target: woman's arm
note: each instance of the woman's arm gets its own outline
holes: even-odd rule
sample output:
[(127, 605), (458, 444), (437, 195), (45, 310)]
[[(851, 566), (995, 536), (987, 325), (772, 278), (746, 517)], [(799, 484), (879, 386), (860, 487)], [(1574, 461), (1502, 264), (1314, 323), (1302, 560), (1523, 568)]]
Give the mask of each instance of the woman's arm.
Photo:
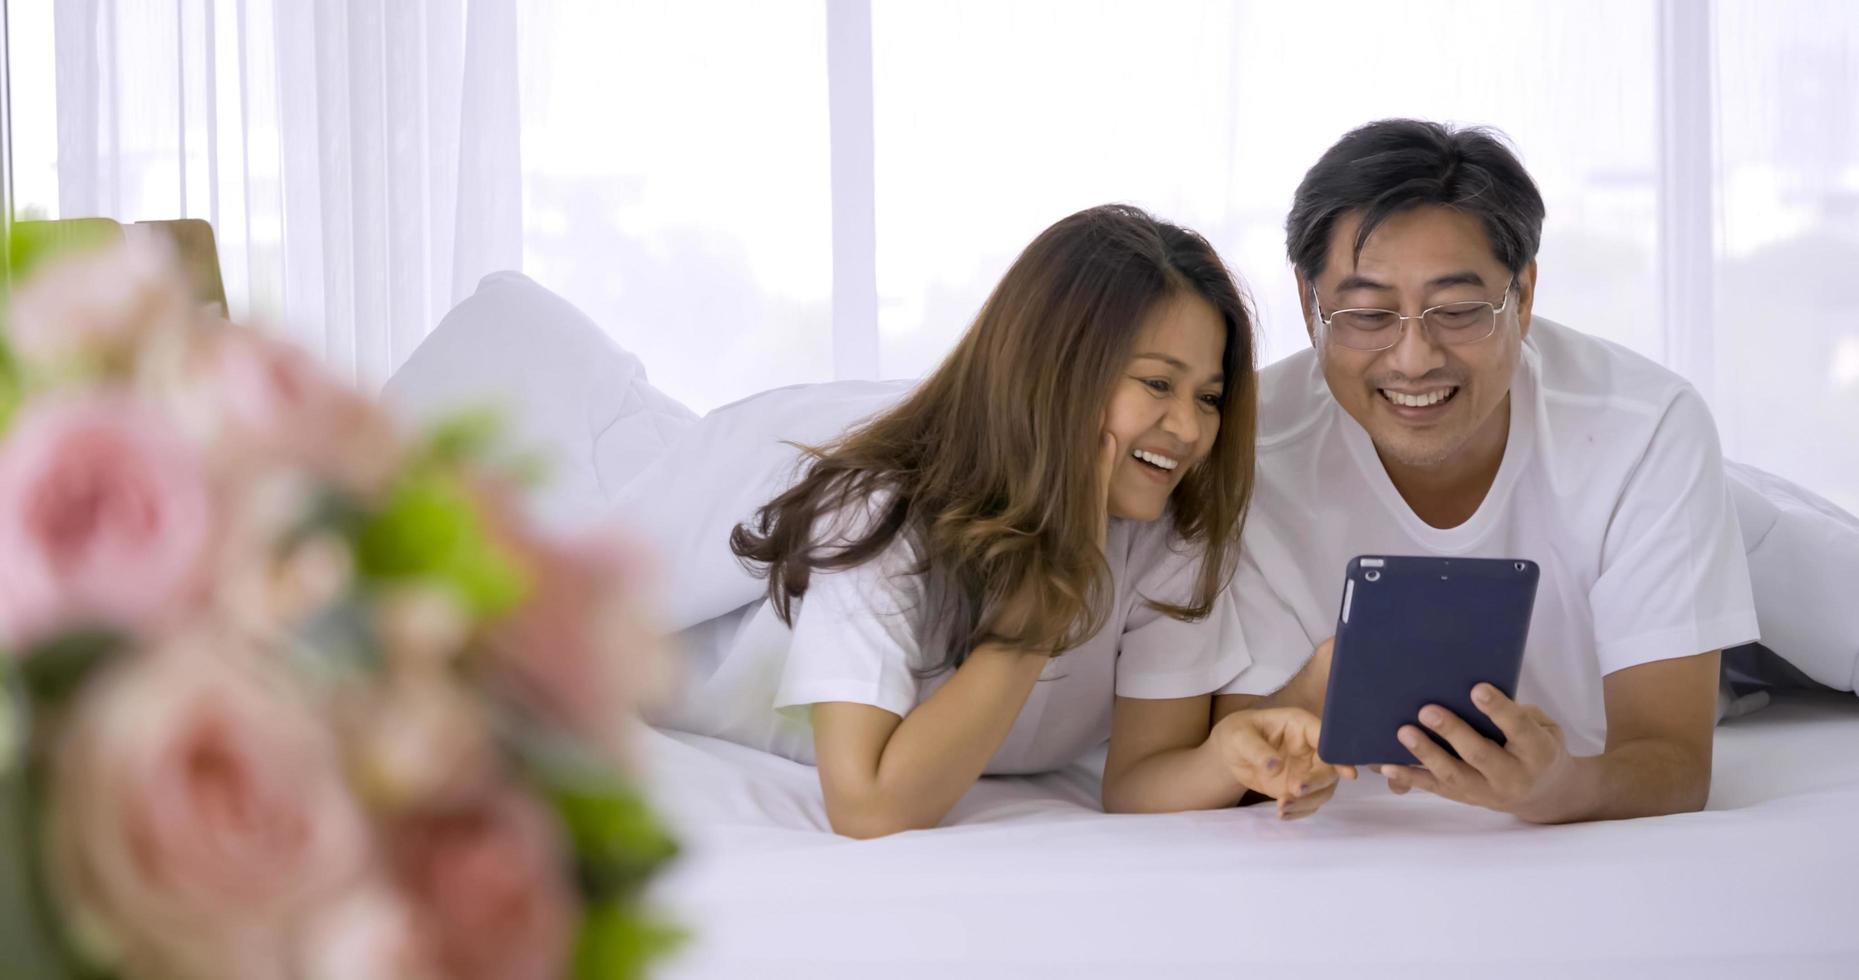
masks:
[(941, 688), (903, 718), (871, 705), (843, 702), (818, 703), (812, 709), (816, 755), (829, 820), (837, 833), (862, 839), (936, 826), (981, 774), (1008, 735), (1050, 656), (986, 642), (975, 649)]
[(1309, 815), (1330, 798), (1339, 777), (1355, 778), (1353, 767), (1331, 767), (1317, 759), (1318, 720), (1309, 712), (1293, 708), (1237, 710), (1209, 727), (1210, 695), (1166, 700), (1116, 698), (1109, 755), (1103, 781), (1103, 805), (1110, 812), (1163, 812), (1233, 806), (1249, 788), (1277, 799), (1279, 815), (1288, 819)]
[[(1052, 654), (987, 641), (976, 647), (942, 687), (903, 717), (873, 706), (844, 702), (817, 702), (812, 709), (816, 756), (829, 820), (837, 833), (862, 839), (935, 826), (976, 781), (1008, 735)], [(1108, 431), (1100, 433), (1097, 494), (1100, 510), (1096, 546), (1103, 551), (1108, 530), (1110, 481), (1121, 452), (1115, 436)], [(1009, 635), (1017, 635), (1030, 609), (1030, 583), (1023, 583), (1021, 592), (1001, 614)]]
[(1207, 695), (1180, 699), (1148, 700), (1119, 697), (1115, 700), (1109, 753), (1103, 777), (1102, 802), (1108, 812), (1159, 812), (1232, 806), (1248, 788), (1224, 765), (1210, 732)]

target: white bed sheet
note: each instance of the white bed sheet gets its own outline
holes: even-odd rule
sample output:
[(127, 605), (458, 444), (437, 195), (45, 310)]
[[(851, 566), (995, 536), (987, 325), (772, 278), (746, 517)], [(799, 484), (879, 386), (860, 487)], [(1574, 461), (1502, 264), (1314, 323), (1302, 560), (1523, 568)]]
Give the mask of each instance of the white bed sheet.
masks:
[(1265, 808), (1149, 816), (1105, 815), (1096, 808), (1096, 777), (1087, 766), (1035, 778), (983, 780), (941, 828), (859, 843), (829, 834), (813, 768), (699, 735), (646, 732), (644, 757), (657, 797), (679, 826), (688, 850), (658, 888), (661, 902), (695, 933), (693, 941), (663, 972), (664, 978), (863, 977), (1150, 977), (1198, 975), (1394, 976), (1859, 977), (1859, 702), (1830, 697), (1790, 699), (1719, 729), (1712, 799), (1705, 812), (1639, 821), (1542, 828), (1423, 796), (1393, 797), (1378, 777), (1365, 775), (1311, 820), (1282, 824)]

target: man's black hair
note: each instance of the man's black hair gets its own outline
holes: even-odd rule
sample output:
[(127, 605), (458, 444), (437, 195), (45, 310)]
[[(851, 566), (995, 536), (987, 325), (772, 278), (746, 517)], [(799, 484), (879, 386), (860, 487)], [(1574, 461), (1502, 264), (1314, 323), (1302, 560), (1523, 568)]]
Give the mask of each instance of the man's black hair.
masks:
[(1458, 128), (1428, 121), (1389, 118), (1353, 129), (1327, 151), (1300, 182), (1286, 224), (1288, 257), (1308, 282), (1323, 272), (1332, 230), (1338, 217), (1353, 211), (1363, 215), (1352, 247), (1357, 258), (1372, 232), (1390, 216), (1423, 205), (1440, 205), (1479, 216), (1494, 252), (1514, 276), (1533, 260), (1539, 247), (1545, 208), (1538, 189), (1500, 133), (1481, 127)]

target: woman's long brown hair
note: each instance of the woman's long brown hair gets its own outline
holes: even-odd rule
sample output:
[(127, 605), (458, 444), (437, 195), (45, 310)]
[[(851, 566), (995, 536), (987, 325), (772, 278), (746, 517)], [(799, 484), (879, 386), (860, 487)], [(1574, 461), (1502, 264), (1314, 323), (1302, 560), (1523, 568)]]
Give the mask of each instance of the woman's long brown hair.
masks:
[[(1194, 594), (1186, 604), (1154, 604), (1180, 620), (1205, 617), (1230, 576), (1253, 477), (1256, 389), (1252, 314), (1232, 275), (1203, 237), (1132, 207), (1106, 204), (1071, 215), (1048, 228), (1021, 253), (945, 362), (902, 402), (824, 447), (811, 448), (803, 477), (731, 534), (731, 548), (747, 567), (767, 575), (769, 600), (791, 625), (794, 601), (805, 595), (812, 571), (847, 569), (874, 560), (902, 534), (916, 553), (914, 573), (924, 580), (924, 607), (914, 611), (929, 673), (956, 668), (977, 645), (990, 640), (1055, 653), (1077, 646), (1103, 627), (1113, 595), (1096, 525), (1103, 520), (1096, 473), (1104, 411), (1147, 315), (1165, 300), (1184, 294), (1200, 296), (1220, 314), (1226, 329), (1220, 427), (1208, 460), (1190, 470), (1174, 492), (1168, 517), (1182, 538), (1205, 551)], [(1033, 613), (1017, 628), (999, 622), (1001, 609), (1025, 585), (1031, 589)]]

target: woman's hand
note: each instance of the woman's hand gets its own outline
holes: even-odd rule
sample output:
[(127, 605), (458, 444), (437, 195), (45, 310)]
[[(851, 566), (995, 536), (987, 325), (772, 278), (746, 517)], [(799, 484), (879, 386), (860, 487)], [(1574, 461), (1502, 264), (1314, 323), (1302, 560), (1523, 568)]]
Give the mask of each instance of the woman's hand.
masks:
[(1340, 778), (1356, 779), (1357, 773), (1353, 766), (1333, 766), (1320, 759), (1316, 753), (1321, 723), (1317, 716), (1302, 708), (1264, 708), (1235, 711), (1220, 720), (1209, 739), (1217, 746), (1221, 759), (1233, 777), (1244, 787), (1276, 799), (1278, 814), (1282, 819), (1297, 819), (1313, 813), (1333, 795)]

